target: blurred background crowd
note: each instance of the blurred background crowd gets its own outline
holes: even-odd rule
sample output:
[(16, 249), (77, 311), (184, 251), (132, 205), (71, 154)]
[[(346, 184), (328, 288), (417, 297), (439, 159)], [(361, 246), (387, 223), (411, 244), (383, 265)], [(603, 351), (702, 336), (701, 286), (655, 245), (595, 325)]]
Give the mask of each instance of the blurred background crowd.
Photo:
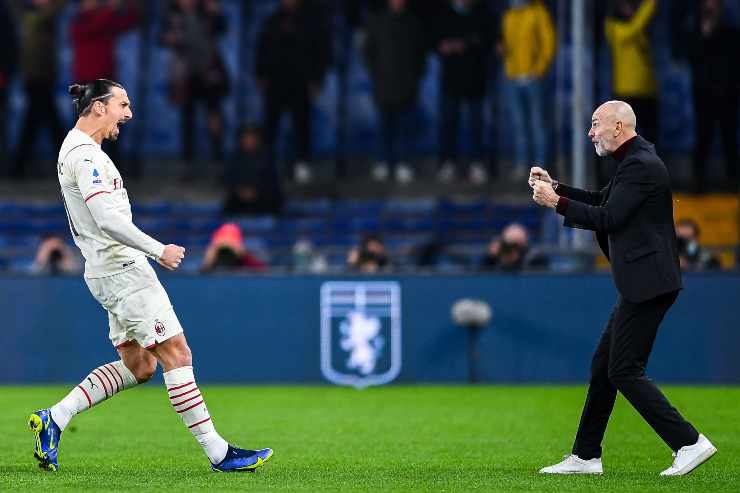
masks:
[[(116, 143), (103, 144), (131, 189), (135, 223), (160, 240), (184, 244), (190, 253), (183, 267), (193, 272), (226, 271), (324, 273), (583, 271), (607, 267), (591, 243), (559, 227), (557, 216), (532, 205), (526, 179), (531, 164), (539, 163), (564, 182), (572, 178), (571, 156), (575, 145), (586, 147), (591, 107), (609, 98), (625, 100), (636, 110), (639, 133), (655, 144), (673, 176), (682, 267), (687, 270), (731, 269), (737, 266), (740, 70), (740, 0), (619, 0), (588, 2), (561, 0), (191, 0), (0, 0), (0, 269), (51, 274), (81, 271), (81, 262), (67, 232), (53, 164), (59, 144), (75, 120), (66, 86), (106, 77), (123, 83), (133, 103), (134, 119)], [(576, 54), (586, 55), (587, 101), (575, 101), (571, 68)], [(610, 162), (596, 162), (589, 148), (588, 188), (604, 186), (611, 173)], [(586, 105), (581, 140), (573, 139), (571, 107)], [(585, 40), (574, 35), (572, 20), (578, 7), (584, 15)]]

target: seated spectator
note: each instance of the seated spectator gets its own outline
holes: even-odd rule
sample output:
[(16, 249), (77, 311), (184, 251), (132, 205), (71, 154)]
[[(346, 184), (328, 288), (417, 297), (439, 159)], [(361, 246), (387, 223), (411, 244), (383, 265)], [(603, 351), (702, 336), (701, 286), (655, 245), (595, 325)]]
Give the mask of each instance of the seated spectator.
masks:
[(298, 273), (322, 273), (328, 271), (328, 262), (325, 256), (316, 250), (311, 242), (306, 239), (299, 239), (294, 245), (292, 251), (293, 256), (292, 261), (292, 271)]
[(231, 215), (268, 214), (278, 213), (282, 207), (283, 196), (276, 168), (272, 166), (267, 166), (263, 150), (261, 134), (259, 128), (252, 126), (246, 126), (239, 130), (239, 148), (230, 161), (225, 176), (226, 180), (227, 194), (224, 204), (224, 214)]
[(357, 272), (371, 274), (391, 269), (387, 250), (380, 238), (374, 235), (367, 235), (362, 240), (358, 246), (352, 248), (348, 255), (347, 262), (349, 269)]
[(71, 248), (57, 235), (50, 235), (42, 238), (41, 242), (38, 248), (34, 262), (31, 268), (32, 273), (54, 276), (66, 274), (77, 273), (81, 270), (81, 264), (79, 259)]
[(525, 227), (517, 223), (512, 223), (504, 228), (500, 237), (492, 240), (488, 247), (487, 253), (484, 257), (480, 265), (481, 270), (490, 271), (517, 272), (522, 270), (525, 266), (525, 259), (529, 250), (529, 236)]
[(697, 223), (690, 219), (680, 219), (676, 225), (676, 232), (678, 243), (678, 250), (680, 266), (683, 271), (695, 271), (716, 270), (721, 268), (719, 260), (709, 252), (700, 247), (699, 242), (700, 230)]
[(227, 223), (217, 229), (212, 236), (210, 243), (206, 251), (200, 272), (229, 272), (246, 270), (255, 271), (267, 271), (267, 265), (247, 250), (244, 245), (242, 232), (237, 224)]

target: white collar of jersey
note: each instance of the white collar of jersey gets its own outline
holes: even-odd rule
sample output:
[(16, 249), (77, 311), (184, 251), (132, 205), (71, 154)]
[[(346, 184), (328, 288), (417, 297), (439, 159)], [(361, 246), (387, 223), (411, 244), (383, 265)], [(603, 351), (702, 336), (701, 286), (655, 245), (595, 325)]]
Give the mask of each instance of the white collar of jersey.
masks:
[(89, 135), (75, 127), (70, 130), (70, 133), (75, 133), (78, 137), (83, 139), (89, 141), (89, 143), (93, 144), (99, 147), (102, 147), (94, 140)]

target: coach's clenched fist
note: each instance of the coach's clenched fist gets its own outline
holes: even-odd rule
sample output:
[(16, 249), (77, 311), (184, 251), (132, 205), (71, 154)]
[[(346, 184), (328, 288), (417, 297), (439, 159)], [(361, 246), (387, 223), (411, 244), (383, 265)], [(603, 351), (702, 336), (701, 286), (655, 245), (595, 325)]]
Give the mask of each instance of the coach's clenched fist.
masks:
[(166, 245), (162, 255), (157, 261), (161, 265), (170, 270), (175, 270), (181, 263), (184, 257), (185, 249), (180, 246), (172, 244)]
[(535, 180), (533, 187), (533, 200), (539, 205), (551, 208), (556, 208), (559, 198), (559, 197), (555, 192), (551, 184), (540, 180)]

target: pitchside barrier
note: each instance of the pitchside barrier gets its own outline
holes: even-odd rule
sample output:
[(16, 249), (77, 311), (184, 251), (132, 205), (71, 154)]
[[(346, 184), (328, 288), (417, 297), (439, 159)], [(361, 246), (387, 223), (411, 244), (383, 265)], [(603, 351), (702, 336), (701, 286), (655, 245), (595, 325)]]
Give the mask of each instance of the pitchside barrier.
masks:
[[(590, 357), (618, 295), (608, 275), (578, 275), (342, 277), (199, 277), (161, 275), (194, 353), (194, 364), (199, 381), (218, 383), (332, 383), (362, 387), (390, 383), (464, 383), (472, 380), (485, 383), (586, 383), (588, 376)], [(74, 383), (99, 364), (117, 358), (107, 339), (107, 318), (80, 277), (60, 278), (0, 277), (0, 383)], [(735, 273), (685, 275), (685, 288), (660, 329), (647, 373), (659, 382), (740, 384), (740, 324), (736, 313), (740, 302), (740, 275)], [(479, 300), (490, 306), (492, 318), (481, 328), (457, 326), (451, 315), (452, 304), (462, 299)], [(159, 321), (151, 321), (158, 331), (168, 331)]]

